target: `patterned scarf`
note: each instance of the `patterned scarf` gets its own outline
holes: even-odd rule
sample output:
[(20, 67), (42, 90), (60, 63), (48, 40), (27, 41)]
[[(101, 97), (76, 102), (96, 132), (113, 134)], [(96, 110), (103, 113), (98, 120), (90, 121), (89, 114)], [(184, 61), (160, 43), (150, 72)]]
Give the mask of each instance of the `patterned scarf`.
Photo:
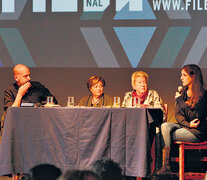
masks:
[(138, 97), (140, 100), (140, 104), (144, 104), (143, 103), (147, 97), (148, 95), (149, 90), (148, 90), (144, 93), (140, 95), (137, 94), (135, 90), (132, 92), (132, 97), (133, 97), (132, 101), (132, 105), (134, 105), (134, 97), (136, 97), (136, 101), (138, 104)]

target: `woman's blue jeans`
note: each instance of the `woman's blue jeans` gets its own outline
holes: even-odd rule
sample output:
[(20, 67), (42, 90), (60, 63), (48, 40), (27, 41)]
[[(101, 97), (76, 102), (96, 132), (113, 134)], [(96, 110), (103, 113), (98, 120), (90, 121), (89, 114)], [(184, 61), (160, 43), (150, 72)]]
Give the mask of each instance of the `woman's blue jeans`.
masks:
[(199, 138), (198, 138), (192, 133), (186, 129), (181, 127), (179, 124), (168, 122), (166, 122), (161, 125), (161, 130), (164, 142), (164, 146), (170, 147), (172, 143), (172, 141), (176, 141), (193, 142), (199, 142)]

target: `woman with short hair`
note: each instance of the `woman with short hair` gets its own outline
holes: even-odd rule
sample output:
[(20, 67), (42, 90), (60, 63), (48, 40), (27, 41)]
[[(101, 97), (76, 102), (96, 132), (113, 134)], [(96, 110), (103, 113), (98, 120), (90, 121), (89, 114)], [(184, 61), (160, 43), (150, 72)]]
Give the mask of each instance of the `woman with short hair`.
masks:
[(106, 84), (104, 79), (102, 77), (98, 76), (92, 76), (88, 79), (87, 84), (87, 86), (88, 90), (92, 93), (88, 96), (82, 97), (78, 104), (78, 106), (94, 107), (111, 106), (112, 106), (112, 98), (107, 95), (103, 93), (104, 88)]

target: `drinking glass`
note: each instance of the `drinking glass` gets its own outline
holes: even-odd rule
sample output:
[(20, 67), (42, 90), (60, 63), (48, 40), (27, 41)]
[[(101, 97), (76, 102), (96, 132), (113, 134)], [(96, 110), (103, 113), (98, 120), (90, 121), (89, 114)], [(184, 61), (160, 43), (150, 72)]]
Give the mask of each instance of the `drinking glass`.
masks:
[(47, 96), (47, 104), (48, 106), (52, 106), (54, 104), (53, 101), (53, 96)]
[(114, 102), (113, 107), (120, 107), (120, 97), (114, 97)]
[(69, 96), (68, 99), (67, 103), (67, 107), (74, 107), (74, 97), (73, 96)]

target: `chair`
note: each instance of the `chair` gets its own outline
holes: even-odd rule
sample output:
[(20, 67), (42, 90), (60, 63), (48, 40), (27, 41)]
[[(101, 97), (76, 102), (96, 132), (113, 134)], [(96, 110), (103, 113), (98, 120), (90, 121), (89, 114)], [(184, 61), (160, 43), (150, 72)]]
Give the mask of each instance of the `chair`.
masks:
[[(185, 152), (185, 150), (207, 150), (207, 141), (202, 142), (198, 143), (191, 143), (187, 142), (175, 141), (174, 143), (178, 145), (179, 145), (179, 158), (175, 157), (173, 157), (172, 156), (171, 161), (179, 162), (179, 180), (190, 179), (204, 179), (206, 173), (202, 173), (188, 172), (184, 172), (185, 162), (184, 156)], [(203, 158), (197, 159), (195, 159), (199, 161), (203, 161), (207, 162), (207, 153), (205, 153)]]

